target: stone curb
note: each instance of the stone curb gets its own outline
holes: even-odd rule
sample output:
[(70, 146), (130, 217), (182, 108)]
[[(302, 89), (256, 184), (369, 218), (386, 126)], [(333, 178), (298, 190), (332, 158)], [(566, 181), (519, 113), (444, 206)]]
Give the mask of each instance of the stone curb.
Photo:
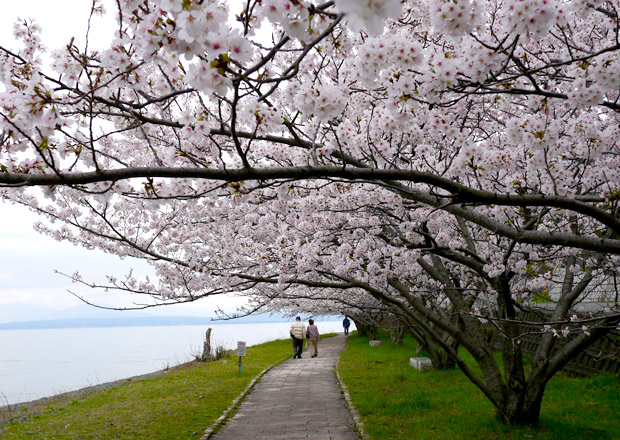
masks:
[(235, 399), (233, 402), (224, 412), (210, 427), (206, 429), (204, 434), (199, 440), (209, 440), (214, 434), (230, 417), (230, 415), (252, 391), (258, 381), (268, 372), (275, 367), (288, 359), (287, 357), (262, 370)]
[(350, 394), (339, 373), (338, 368), (336, 368), (335, 372), (337, 379), (337, 381), (341, 389), (345, 399), (346, 404), (350, 412), (355, 424), (356, 428), (359, 433), (362, 440), (370, 440), (369, 436), (364, 430), (364, 426), (360, 416), (358, 412), (355, 408), (352, 401)]

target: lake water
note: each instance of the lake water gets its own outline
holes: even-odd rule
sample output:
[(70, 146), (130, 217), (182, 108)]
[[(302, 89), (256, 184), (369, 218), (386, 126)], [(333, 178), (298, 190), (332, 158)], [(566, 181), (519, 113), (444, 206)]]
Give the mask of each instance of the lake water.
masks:
[[(0, 406), (33, 400), (94, 385), (149, 373), (189, 361), (201, 352), (207, 325), (191, 326), (125, 327), (62, 329), (0, 330)], [(212, 346), (223, 345), (229, 348), (236, 348), (237, 341), (245, 341), (249, 346), (277, 339), (287, 339), (290, 323), (262, 323), (258, 324), (212, 324)], [(322, 322), (316, 321), (321, 333), (342, 332), (342, 321)]]

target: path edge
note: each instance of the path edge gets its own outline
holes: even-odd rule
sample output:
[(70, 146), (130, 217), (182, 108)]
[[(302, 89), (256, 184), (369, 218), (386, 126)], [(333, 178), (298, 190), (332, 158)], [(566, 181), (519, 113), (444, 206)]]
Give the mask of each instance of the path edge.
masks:
[(261, 378), (272, 369), (288, 359), (288, 357), (286, 357), (281, 360), (264, 369), (256, 376), (252, 380), (248, 385), (235, 399), (232, 403), (212, 425), (206, 429), (200, 440), (209, 440), (216, 432), (230, 418), (230, 414), (236, 409), (251, 392)]
[(365, 431), (363, 422), (357, 410), (354, 406), (349, 392), (347, 387), (341, 377), (339, 371), (338, 364), (335, 369), (335, 373), (337, 380), (345, 399), (346, 405), (350, 412), (354, 422), (357, 430), (362, 440), (370, 440), (369, 435)]

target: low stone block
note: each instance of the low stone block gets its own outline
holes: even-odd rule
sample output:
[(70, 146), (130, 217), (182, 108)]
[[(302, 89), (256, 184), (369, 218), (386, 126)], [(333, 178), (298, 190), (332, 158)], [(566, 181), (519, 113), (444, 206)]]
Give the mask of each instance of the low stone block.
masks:
[(370, 346), (373, 347), (379, 346), (381, 343), (381, 341), (379, 340), (370, 340), (369, 343)]
[(421, 371), (428, 370), (433, 368), (430, 358), (424, 357), (417, 357), (413, 358), (414, 357), (410, 358), (410, 365), (415, 368)]

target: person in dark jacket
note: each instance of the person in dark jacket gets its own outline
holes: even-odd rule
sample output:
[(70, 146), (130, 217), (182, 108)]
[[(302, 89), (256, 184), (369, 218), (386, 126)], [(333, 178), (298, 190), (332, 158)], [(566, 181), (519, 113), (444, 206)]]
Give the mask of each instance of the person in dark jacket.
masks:
[(349, 333), (350, 321), (347, 316), (346, 318), (346, 315), (343, 321), (343, 325), (344, 331), (345, 336), (348, 336)]

